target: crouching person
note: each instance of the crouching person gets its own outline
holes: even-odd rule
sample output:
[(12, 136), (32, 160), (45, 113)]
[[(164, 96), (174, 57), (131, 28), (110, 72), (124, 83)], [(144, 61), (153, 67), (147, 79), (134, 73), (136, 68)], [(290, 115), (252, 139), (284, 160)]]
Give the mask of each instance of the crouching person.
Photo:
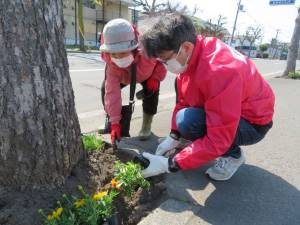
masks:
[(130, 119), (122, 119), (122, 108), (121, 89), (131, 83), (133, 72), (136, 83), (141, 83), (143, 90), (143, 120), (142, 127), (139, 133), (140, 139), (145, 140), (151, 135), (151, 125), (153, 117), (156, 113), (158, 104), (160, 82), (166, 77), (166, 70), (162, 64), (155, 59), (146, 58), (138, 48), (138, 34), (134, 27), (127, 21), (123, 19), (115, 19), (108, 22), (105, 26), (103, 31), (102, 42), (100, 49), (103, 58), (106, 63), (105, 74), (105, 79), (102, 85), (102, 103), (107, 114), (107, 118), (104, 129), (98, 131), (101, 133), (111, 133), (112, 144), (116, 140), (120, 140), (120, 136), (130, 136), (129, 133), (130, 121), (124, 121), (131, 119), (131, 115), (126, 117)]
[[(196, 168), (212, 160), (217, 159), (214, 165), (206, 171), (211, 179), (223, 181), (230, 179), (237, 170), (246, 160), (240, 145), (251, 145), (261, 141), (272, 126), (272, 119), (274, 111), (274, 95), (271, 88), (258, 71), (251, 59), (240, 54), (216, 38), (209, 38), (197, 35), (192, 22), (187, 16), (172, 14), (164, 17), (151, 29), (141, 36), (141, 43), (149, 56), (159, 59), (169, 71), (177, 75), (177, 103), (174, 109), (170, 134), (158, 147), (155, 155), (144, 153), (143, 155), (150, 161), (150, 165), (143, 171), (145, 178), (163, 173)], [(188, 139), (192, 142), (173, 157), (169, 158), (162, 156), (177, 147), (180, 142), (180, 138)]]

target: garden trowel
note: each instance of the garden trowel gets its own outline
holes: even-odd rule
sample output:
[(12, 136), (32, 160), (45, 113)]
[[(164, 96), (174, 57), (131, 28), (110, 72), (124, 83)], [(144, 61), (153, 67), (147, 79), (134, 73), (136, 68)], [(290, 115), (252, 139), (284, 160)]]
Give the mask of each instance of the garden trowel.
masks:
[(131, 157), (132, 155), (133, 162), (138, 163), (145, 169), (146, 168), (149, 166), (150, 162), (147, 158), (143, 157), (142, 154), (138, 153), (133, 150), (125, 149), (119, 147), (118, 145), (118, 141), (116, 140), (115, 139), (113, 146), (112, 146), (114, 151), (122, 151), (128, 153)]

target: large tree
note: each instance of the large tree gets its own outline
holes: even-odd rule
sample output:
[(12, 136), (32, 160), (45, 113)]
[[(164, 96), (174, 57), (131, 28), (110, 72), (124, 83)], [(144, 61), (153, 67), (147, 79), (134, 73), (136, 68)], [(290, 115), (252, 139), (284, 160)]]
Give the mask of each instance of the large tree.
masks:
[(69, 72), (67, 57), (64, 45), (64, 26), (62, 0), (49, 0), (45, 1), (35, 0), (24, 1), (16, 0), (14, 1), (0, 1), (0, 127), (0, 186), (6, 186), (16, 188), (31, 188), (35, 189), (62, 185), (74, 166), (84, 156), (80, 135), (80, 128), (75, 108), (73, 92)]
[(290, 72), (295, 72), (296, 66), (296, 62), (298, 54), (299, 45), (300, 37), (300, 9), (299, 7), (297, 17), (295, 21), (295, 25), (293, 34), (289, 48), (287, 60), (287, 65), (285, 70), (283, 74), (283, 76), (287, 76), (289, 73)]

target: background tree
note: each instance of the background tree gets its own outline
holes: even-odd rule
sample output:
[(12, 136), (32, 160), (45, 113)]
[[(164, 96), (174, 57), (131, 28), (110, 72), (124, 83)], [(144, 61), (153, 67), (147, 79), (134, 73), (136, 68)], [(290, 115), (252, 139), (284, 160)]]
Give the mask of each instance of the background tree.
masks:
[(151, 4), (149, 0), (134, 0), (135, 3), (137, 7), (142, 7), (142, 10), (143, 14), (148, 15), (146, 16), (152, 17), (163, 14), (177, 12), (188, 15), (193, 16), (197, 13), (198, 9), (197, 4), (193, 7), (192, 11), (189, 11), (188, 7), (185, 5), (182, 6), (182, 4), (178, 2), (168, 0), (164, 1), (160, 1), (160, 3), (159, 3), (155, 0), (151, 1)]
[(0, 127), (0, 185), (22, 189), (29, 188), (36, 189), (44, 187), (49, 188), (62, 185), (72, 169), (83, 156), (80, 128), (75, 108), (73, 92), (69, 72), (69, 68), (64, 43), (64, 32), (63, 5), (61, 0), (49, 0), (47, 1), (0, 1)]
[[(105, 21), (105, 15), (106, 9), (105, 11), (106, 4), (106, 0), (90, 0), (92, 4), (101, 6), (102, 10), (102, 21)], [(101, 34), (103, 31), (104, 26), (102, 26)], [(121, 5), (121, 0), (120, 3)]]
[(239, 40), (239, 45), (238, 47), (240, 48), (245, 45), (246, 41), (249, 41), (250, 35), (250, 31), (251, 30), (247, 29), (244, 34), (238, 34), (237, 37), (238, 42)]
[(201, 34), (208, 37), (216, 37), (220, 39), (223, 39), (226, 34), (227, 30), (225, 27), (226, 23), (227, 25), (226, 19), (227, 18), (221, 15), (220, 14), (216, 20), (210, 19), (202, 24)]
[(141, 6), (142, 8), (142, 12), (150, 17), (156, 16), (158, 13), (165, 9), (166, 5), (166, 3), (162, 3), (158, 4), (156, 0), (153, 0), (151, 4), (150, 1), (146, 0), (134, 0), (136, 6)]
[(269, 48), (268, 44), (261, 44), (259, 47), (260, 51), (263, 53), (268, 50), (268, 46)]
[(256, 42), (261, 40), (263, 36), (263, 29), (259, 26), (255, 27), (251, 26), (247, 28), (249, 35), (248, 39), (249, 43), (249, 49), (248, 56), (250, 56), (254, 45), (255, 43)]
[(283, 74), (283, 76), (287, 76), (290, 72), (295, 72), (296, 66), (296, 62), (298, 54), (299, 45), (300, 37), (300, 9), (299, 7), (297, 17), (295, 21), (295, 25), (292, 38), (290, 44), (288, 52), (287, 63), (286, 69), (285, 70)]
[(86, 51), (84, 43), (85, 38), (84, 37), (84, 33), (85, 33), (84, 29), (84, 25), (83, 10), (84, 5), (83, 4), (83, 0), (78, 0), (78, 13), (79, 27), (79, 31), (80, 47), (80, 51), (86, 52), (84, 51)]

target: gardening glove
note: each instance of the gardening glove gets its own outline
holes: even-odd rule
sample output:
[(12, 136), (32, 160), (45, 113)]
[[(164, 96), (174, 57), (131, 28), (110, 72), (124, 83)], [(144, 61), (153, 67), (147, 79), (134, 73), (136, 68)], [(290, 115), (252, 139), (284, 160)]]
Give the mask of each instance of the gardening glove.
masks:
[(148, 91), (151, 92), (157, 92), (159, 88), (159, 80), (156, 79), (151, 77), (152, 78), (149, 78), (146, 82), (146, 86)]
[(150, 162), (149, 166), (141, 172), (144, 177), (145, 178), (158, 175), (164, 173), (169, 173), (169, 165), (168, 158), (147, 153), (142, 153), (143, 157), (149, 160)]
[(176, 140), (170, 136), (167, 136), (169, 137), (165, 137), (167, 138), (159, 144), (156, 150), (155, 155), (159, 155), (161, 156), (168, 152), (168, 151), (172, 150), (179, 145), (179, 140)]
[(114, 144), (115, 144), (115, 141), (120, 141), (121, 133), (121, 125), (118, 123), (114, 124), (112, 124), (111, 127), (111, 143)]

